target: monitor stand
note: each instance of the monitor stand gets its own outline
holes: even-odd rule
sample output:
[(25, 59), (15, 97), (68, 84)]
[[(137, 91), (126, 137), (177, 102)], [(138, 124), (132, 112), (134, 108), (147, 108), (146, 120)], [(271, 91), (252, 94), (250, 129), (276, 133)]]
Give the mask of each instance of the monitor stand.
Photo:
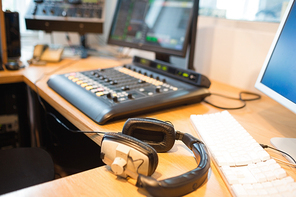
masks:
[[(278, 149), (289, 154), (295, 161), (296, 159), (296, 138), (284, 138), (274, 137), (276, 138), (272, 138), (270, 141), (273, 146)], [(290, 157), (289, 157), (284, 154), (283, 154), (290, 162), (294, 163), (294, 161), (292, 161)]]
[(64, 53), (64, 55), (69, 56), (74, 56), (79, 55), (81, 59), (82, 57), (83, 59), (88, 57), (88, 52), (92, 50), (96, 51), (93, 49), (91, 49), (86, 46), (86, 35), (82, 34), (84, 35), (80, 35), (80, 45), (76, 46), (74, 45), (67, 47), (63, 47), (65, 48)]
[(170, 61), (170, 55), (162, 53), (155, 53), (155, 59), (158, 60), (168, 63), (172, 63)]

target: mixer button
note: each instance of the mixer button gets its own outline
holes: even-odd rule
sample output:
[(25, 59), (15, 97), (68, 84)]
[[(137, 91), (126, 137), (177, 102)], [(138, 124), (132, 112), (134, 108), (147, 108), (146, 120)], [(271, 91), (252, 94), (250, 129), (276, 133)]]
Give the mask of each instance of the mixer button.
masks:
[(103, 81), (108, 82), (111, 80), (107, 78)]
[(79, 85), (83, 83), (83, 81), (79, 80), (75, 82)]
[(102, 88), (97, 88), (97, 91), (103, 92), (105, 90)]
[(92, 89), (91, 92), (93, 93), (97, 93), (98, 92), (97, 89)]
[(85, 87), (89, 85), (87, 83), (83, 83), (82, 82), (81, 87)]
[(86, 86), (88, 87), (84, 87), (88, 90), (90, 90), (94, 88), (91, 86)]
[(99, 97), (104, 95), (104, 93), (102, 92), (97, 92), (96, 95), (97, 96)]

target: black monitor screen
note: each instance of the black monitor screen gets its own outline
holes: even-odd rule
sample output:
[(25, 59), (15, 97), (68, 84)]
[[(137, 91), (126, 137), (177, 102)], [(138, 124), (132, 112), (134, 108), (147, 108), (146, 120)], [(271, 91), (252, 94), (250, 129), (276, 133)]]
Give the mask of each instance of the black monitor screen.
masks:
[(117, 6), (115, 12), (114, 17), (109, 36), (108, 43), (126, 47), (130, 47), (145, 50), (166, 54), (184, 57), (186, 54), (192, 18), (193, 12), (195, 5), (195, 0), (118, 0)]

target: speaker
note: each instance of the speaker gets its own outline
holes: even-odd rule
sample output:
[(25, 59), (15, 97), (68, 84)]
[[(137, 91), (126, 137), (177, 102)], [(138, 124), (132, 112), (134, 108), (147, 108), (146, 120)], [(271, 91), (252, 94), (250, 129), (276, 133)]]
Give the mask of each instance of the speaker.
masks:
[[(175, 131), (174, 126), (169, 122), (148, 118), (130, 118), (125, 123), (121, 133), (105, 133), (102, 139), (101, 148), (101, 158), (105, 164), (109, 165), (112, 171), (117, 175), (125, 178), (130, 177), (137, 180), (136, 186), (146, 190), (153, 196), (182, 196), (194, 191), (202, 185), (206, 180), (208, 175), (208, 171), (210, 167), (210, 158), (206, 147), (204, 143), (198, 139), (187, 133), (183, 133), (179, 131)], [(176, 140), (181, 140), (193, 153), (198, 164), (197, 168), (178, 176), (159, 181), (150, 176), (155, 172), (158, 164), (158, 157), (157, 152), (168, 152), (173, 146)]]
[(5, 23), (6, 35), (7, 55), (8, 58), (19, 58), (21, 55), (21, 47), (20, 36), (19, 17), (19, 13), (17, 12), (13, 12), (7, 11), (4, 13), (5, 17)]
[[(4, 14), (2, 10), (2, 9), (0, 9), (0, 70), (3, 70), (3, 66), (7, 61), (6, 46), (6, 42), (5, 27), (5, 23)], [(0, 8), (3, 8), (2, 7), (2, 1), (0, 0)]]

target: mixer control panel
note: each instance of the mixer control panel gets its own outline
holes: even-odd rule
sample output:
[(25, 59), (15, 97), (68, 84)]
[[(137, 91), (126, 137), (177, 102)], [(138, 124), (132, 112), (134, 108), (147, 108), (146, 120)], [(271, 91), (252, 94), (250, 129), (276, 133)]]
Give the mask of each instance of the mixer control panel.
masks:
[[(41, 1), (32, 1), (28, 9), (25, 17), (27, 28), (28, 29), (42, 30), (49, 31), (77, 31), (83, 33), (85, 32), (90, 33), (102, 33), (102, 25), (104, 22), (104, 11), (105, 1), (103, 0), (45, 0)], [(92, 28), (87, 26), (92, 25)]]
[(172, 107), (185, 104), (197, 103), (202, 101), (206, 97), (210, 95), (208, 89), (211, 83), (207, 77), (194, 71), (177, 68), (167, 63), (157, 61), (153, 61), (135, 56), (131, 64), (110, 68), (68, 73), (51, 76), (47, 83), (49, 87), (76, 107), (97, 123), (104, 124), (108, 121), (124, 117), (130, 117), (134, 115), (156, 110)]

